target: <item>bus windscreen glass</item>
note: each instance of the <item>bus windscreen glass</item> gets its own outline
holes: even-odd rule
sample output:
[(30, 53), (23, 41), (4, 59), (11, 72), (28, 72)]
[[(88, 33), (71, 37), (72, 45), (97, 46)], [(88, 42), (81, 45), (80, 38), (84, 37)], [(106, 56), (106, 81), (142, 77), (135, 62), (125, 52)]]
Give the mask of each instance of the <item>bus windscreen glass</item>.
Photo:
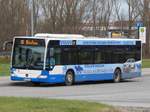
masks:
[(41, 39), (15, 39), (14, 49), (12, 61), (12, 66), (13, 68), (24, 69), (38, 70), (42, 70), (44, 66), (44, 57), (45, 45), (45, 41)]

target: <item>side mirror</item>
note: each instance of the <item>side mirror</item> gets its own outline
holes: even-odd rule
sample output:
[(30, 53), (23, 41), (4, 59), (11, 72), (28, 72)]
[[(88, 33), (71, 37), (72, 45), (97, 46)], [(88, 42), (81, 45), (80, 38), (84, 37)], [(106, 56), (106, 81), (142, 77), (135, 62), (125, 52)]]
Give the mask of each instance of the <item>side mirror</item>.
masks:
[(50, 60), (50, 70), (52, 70), (54, 68), (55, 64), (55, 58), (51, 57)]
[(48, 57), (49, 57), (47, 61), (48, 62), (47, 65), (47, 70), (52, 70), (54, 68), (55, 64), (54, 52), (54, 48), (50, 48), (49, 51)]
[(12, 45), (13, 43), (13, 41), (5, 41), (3, 44), (3, 50), (6, 50), (8, 45)]

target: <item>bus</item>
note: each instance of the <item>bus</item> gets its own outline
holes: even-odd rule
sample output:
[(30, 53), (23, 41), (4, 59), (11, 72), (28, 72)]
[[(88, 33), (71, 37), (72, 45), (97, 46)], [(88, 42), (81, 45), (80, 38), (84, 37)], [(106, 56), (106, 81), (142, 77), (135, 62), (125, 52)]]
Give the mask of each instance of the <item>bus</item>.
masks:
[(85, 37), (81, 35), (65, 34), (37, 34), (32, 37), (21, 36), (23, 37), (14, 37), (13, 44), (11, 63), (11, 81), (30, 81), (35, 84), (46, 83), (64, 83), (67, 85), (71, 85), (77, 82), (90, 81), (100, 81), (111, 80), (115, 82), (120, 82), (121, 80), (134, 78), (142, 76), (141, 75), (141, 40), (137, 39), (118, 39), (90, 37)]

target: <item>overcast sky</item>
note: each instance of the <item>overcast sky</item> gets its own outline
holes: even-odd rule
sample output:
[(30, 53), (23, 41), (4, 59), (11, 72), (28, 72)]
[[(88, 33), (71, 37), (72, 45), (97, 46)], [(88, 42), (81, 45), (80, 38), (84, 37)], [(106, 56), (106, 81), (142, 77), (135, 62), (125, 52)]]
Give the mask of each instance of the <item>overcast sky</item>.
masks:
[[(125, 13), (124, 14), (124, 15), (128, 15), (128, 7), (127, 3), (123, 0), (119, 0), (121, 1), (121, 12)], [(127, 18), (126, 17), (126, 19), (127, 19)]]

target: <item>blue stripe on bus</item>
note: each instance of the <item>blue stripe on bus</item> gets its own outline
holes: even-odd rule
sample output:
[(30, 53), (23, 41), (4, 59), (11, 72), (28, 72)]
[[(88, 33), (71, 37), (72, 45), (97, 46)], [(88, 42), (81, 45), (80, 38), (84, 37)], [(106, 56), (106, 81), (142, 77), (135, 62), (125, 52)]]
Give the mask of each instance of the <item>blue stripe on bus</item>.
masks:
[[(111, 73), (107, 73), (103, 74), (88, 74), (76, 75), (75, 78), (75, 82), (88, 81), (92, 81), (107, 80), (113, 80), (113, 75), (115, 74)], [(53, 83), (61, 83), (65, 82), (65, 75), (61, 74), (56, 74), (54, 75), (49, 75), (46, 79), (38, 78), (31, 78), (31, 81), (34, 82), (38, 82)], [(126, 79), (133, 78), (141, 76), (141, 73), (139, 72), (135, 72), (133, 73), (125, 73), (127, 74), (123, 73), (122, 75), (122, 79)], [(15, 76), (11, 76), (11, 80), (18, 81), (23, 81), (29, 78), (23, 78)]]
[(75, 77), (75, 81), (78, 81), (76, 82), (81, 81), (92, 81), (105, 80), (112, 80), (113, 78), (113, 73), (107, 73), (103, 74), (90, 74), (80, 75), (76, 75)]
[(11, 76), (11, 80), (16, 81), (24, 81), (25, 78), (15, 76)]
[(136, 45), (136, 41), (126, 40), (122, 41), (118, 40), (100, 40), (102, 41), (98, 40), (77, 40), (77, 45)]
[[(105, 80), (112, 80), (113, 78), (113, 74), (111, 73), (109, 74), (98, 74), (100, 75), (96, 74), (82, 75), (77, 75), (75, 76), (75, 80), (76, 82), (85, 81), (90, 81)], [(65, 75), (61, 75), (57, 74), (58, 75), (49, 75), (48, 78), (44, 79), (40, 78), (31, 78), (31, 81), (36, 82), (40, 82), (55, 83), (61, 83), (65, 82)], [(23, 78), (15, 76), (11, 76), (11, 80), (18, 81), (22, 81), (30, 78)]]
[[(121, 40), (123, 41), (117, 40), (77, 40), (76, 45), (136, 45), (136, 41), (130, 40)], [(60, 40), (60, 45), (73, 45), (73, 40)]]

